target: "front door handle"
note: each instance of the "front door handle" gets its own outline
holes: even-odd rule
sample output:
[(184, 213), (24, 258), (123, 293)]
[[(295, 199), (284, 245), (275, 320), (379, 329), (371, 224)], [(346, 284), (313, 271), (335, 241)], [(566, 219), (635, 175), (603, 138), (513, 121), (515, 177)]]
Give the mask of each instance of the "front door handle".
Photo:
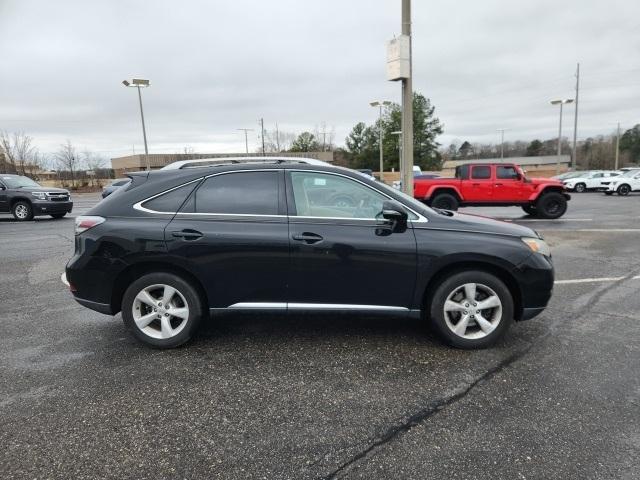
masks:
[(311, 244), (319, 242), (323, 240), (323, 237), (317, 234), (312, 233), (308, 232), (304, 232), (300, 234), (293, 234), (292, 236), (293, 240), (300, 241), (304, 242), (308, 244)]
[(186, 241), (191, 241), (196, 240), (204, 236), (202, 233), (198, 231), (189, 229), (185, 229), (181, 231), (173, 231), (172, 236), (176, 238), (182, 238)]

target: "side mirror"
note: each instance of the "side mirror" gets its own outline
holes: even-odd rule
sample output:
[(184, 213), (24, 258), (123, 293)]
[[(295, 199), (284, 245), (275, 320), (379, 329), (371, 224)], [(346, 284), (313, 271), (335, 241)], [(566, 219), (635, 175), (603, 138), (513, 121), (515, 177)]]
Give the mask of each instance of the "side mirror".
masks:
[(408, 218), (408, 215), (403, 205), (397, 201), (391, 200), (383, 201), (382, 211), (381, 213), (383, 218), (391, 222), (392, 230), (395, 231), (402, 231), (406, 230)]

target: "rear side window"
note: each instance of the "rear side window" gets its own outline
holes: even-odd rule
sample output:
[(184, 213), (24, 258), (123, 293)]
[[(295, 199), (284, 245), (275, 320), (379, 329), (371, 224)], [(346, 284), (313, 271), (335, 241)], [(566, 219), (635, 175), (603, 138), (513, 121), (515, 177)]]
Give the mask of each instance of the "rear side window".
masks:
[(518, 174), (516, 170), (513, 166), (496, 166), (496, 177), (499, 179), (518, 179)]
[(474, 166), (472, 169), (472, 179), (490, 179), (491, 177), (491, 170), (490, 166)]
[(279, 192), (278, 171), (259, 171), (257, 172), (239, 172), (223, 174), (210, 177), (199, 187), (195, 194), (195, 203), (194, 208), (197, 213), (256, 215), (278, 215)]
[(182, 186), (162, 194), (142, 204), (143, 207), (157, 212), (170, 213), (174, 213), (178, 211), (186, 199), (196, 186), (198, 182), (194, 182)]

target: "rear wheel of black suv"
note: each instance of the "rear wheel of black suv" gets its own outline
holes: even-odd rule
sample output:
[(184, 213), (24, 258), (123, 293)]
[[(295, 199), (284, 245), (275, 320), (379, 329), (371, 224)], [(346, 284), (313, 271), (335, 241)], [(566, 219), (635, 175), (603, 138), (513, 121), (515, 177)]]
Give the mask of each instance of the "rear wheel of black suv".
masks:
[(24, 200), (20, 200), (15, 203), (12, 208), (11, 212), (15, 219), (19, 221), (28, 221), (33, 219), (33, 209), (30, 203)]
[(548, 193), (544, 193), (537, 199), (536, 206), (537, 216), (546, 219), (555, 219), (561, 217), (567, 211), (567, 200), (560, 192), (549, 192)]
[(174, 348), (190, 340), (197, 328), (203, 316), (204, 309), (202, 300), (196, 288), (182, 278), (174, 274), (158, 272), (145, 275), (135, 281), (127, 288), (122, 301), (122, 315), (125, 325), (132, 331), (136, 338), (144, 343), (157, 348)]
[(489, 347), (505, 334), (513, 320), (514, 312), (514, 303), (510, 292), (503, 282), (493, 275), (482, 271), (468, 271), (454, 274), (443, 281), (434, 292), (430, 302), (430, 319), (436, 330), (447, 343), (457, 348), (470, 349)]

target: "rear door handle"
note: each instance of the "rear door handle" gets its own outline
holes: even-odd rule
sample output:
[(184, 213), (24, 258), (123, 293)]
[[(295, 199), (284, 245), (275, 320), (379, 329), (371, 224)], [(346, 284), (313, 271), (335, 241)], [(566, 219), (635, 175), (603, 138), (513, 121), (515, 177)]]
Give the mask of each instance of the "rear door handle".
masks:
[(323, 240), (323, 237), (317, 234), (312, 233), (308, 232), (304, 232), (300, 234), (293, 234), (292, 237), (293, 240), (300, 241), (304, 242), (308, 244), (311, 244), (319, 242)]
[(196, 240), (204, 236), (202, 233), (198, 231), (189, 229), (185, 229), (181, 231), (173, 231), (172, 236), (176, 238), (182, 238), (186, 241), (191, 241)]

